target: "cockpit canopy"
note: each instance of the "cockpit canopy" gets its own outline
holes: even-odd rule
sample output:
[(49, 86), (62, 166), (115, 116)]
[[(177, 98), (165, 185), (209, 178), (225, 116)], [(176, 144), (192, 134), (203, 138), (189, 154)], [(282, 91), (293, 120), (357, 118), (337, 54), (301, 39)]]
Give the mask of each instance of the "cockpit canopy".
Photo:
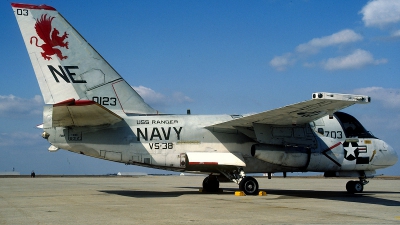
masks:
[(338, 120), (342, 127), (346, 137), (349, 138), (353, 137), (364, 138), (377, 138), (374, 136), (362, 126), (362, 124), (354, 117), (346, 113), (342, 112), (335, 112), (334, 114), (335, 116)]

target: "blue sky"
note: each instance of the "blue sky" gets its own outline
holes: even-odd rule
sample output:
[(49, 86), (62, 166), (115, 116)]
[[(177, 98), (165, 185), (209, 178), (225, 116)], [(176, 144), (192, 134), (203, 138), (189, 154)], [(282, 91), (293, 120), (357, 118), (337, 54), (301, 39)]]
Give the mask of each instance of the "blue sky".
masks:
[[(310, 99), (311, 93), (320, 91), (342, 93), (368, 94), (372, 97), (372, 104), (354, 106), (343, 110), (355, 116), (376, 136), (386, 141), (395, 149), (400, 150), (400, 53), (400, 1), (315, 1), (105, 1), (43, 1), (29, 1), (32, 4), (46, 4), (55, 7), (144, 98), (152, 106), (162, 112), (184, 114), (189, 107), (193, 114), (242, 114), (259, 112)], [(63, 151), (52, 153), (47, 152), (49, 144), (40, 137), (41, 130), (34, 127), (42, 122), (42, 112), (43, 100), (15, 18), (9, 1), (2, 1), (0, 7), (1, 40), (0, 45), (0, 73), (2, 77), (0, 84), (0, 171), (10, 171), (14, 168), (24, 174), (34, 170), (40, 174), (94, 174), (115, 173), (121, 171), (139, 171), (156, 172), (148, 169), (99, 160)], [(400, 164), (377, 172), (392, 175), (400, 175)]]

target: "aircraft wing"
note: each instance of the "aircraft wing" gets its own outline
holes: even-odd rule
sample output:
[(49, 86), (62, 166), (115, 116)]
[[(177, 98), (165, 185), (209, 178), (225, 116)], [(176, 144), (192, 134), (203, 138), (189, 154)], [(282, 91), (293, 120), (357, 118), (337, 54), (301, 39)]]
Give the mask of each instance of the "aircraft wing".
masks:
[(118, 122), (122, 120), (122, 118), (116, 114), (106, 108), (95, 102), (90, 100), (80, 100), (70, 99), (53, 105), (52, 110), (52, 127), (77, 126), (92, 126), (108, 124), (113, 124)]
[(209, 126), (211, 128), (222, 128), (226, 129), (238, 127), (252, 127), (254, 123), (260, 124), (279, 125), (291, 125), (308, 123), (315, 120), (323, 117), (327, 115), (333, 116), (333, 113), (337, 111), (357, 103), (368, 103), (372, 100), (370, 97), (363, 95), (340, 94), (332, 93), (326, 93), (322, 92), (320, 93), (313, 93), (311, 100), (306, 101), (271, 110), (248, 116)]

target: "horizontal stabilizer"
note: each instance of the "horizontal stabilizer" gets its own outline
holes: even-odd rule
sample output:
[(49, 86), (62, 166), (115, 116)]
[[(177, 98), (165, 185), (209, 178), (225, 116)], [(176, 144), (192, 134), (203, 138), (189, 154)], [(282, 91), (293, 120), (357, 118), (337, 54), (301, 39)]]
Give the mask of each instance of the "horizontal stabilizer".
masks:
[(93, 101), (87, 100), (80, 100), (70, 99), (53, 105), (52, 116), (52, 127), (78, 126), (94, 126), (108, 124), (113, 124), (118, 122), (122, 120), (122, 118), (108, 109)]

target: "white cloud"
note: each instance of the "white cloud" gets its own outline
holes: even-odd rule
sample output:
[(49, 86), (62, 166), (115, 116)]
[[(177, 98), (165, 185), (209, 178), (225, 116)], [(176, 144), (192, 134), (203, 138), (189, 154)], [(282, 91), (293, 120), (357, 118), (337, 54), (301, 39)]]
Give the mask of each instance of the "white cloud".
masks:
[[(400, 89), (377, 87), (367, 87), (353, 90), (352, 92), (356, 94), (360, 94), (367, 95), (371, 97), (371, 105), (367, 107), (370, 109), (369, 114), (364, 115), (363, 121), (365, 121), (366, 126), (372, 128), (373, 133), (380, 130), (381, 133), (388, 132), (397, 132), (400, 128)], [(390, 136), (390, 134), (386, 134), (386, 136)], [(377, 135), (381, 137), (381, 134)]]
[(362, 20), (366, 26), (373, 26), (382, 27), (392, 23), (396, 23), (400, 21), (400, 1), (396, 0), (375, 0), (369, 2), (364, 6), (360, 12), (363, 16)]
[(271, 66), (278, 71), (282, 71), (286, 70), (287, 67), (294, 64), (295, 63), (295, 59), (293, 59), (293, 54), (291, 53), (287, 53), (281, 56), (276, 56), (269, 62), (270, 66)]
[(382, 64), (387, 62), (387, 59), (385, 59), (375, 60), (370, 52), (360, 49), (358, 49), (349, 55), (340, 57), (332, 58), (330, 58), (322, 63), (323, 68), (327, 70), (333, 70), (354, 69), (358, 69), (364, 67), (368, 65), (375, 65)]
[(298, 45), (296, 48), (296, 52), (301, 53), (314, 54), (318, 53), (321, 48), (323, 48), (331, 46), (344, 44), (359, 41), (363, 39), (363, 37), (359, 34), (355, 33), (354, 31), (349, 29), (345, 29), (345, 30), (340, 31), (331, 35), (322, 37), (320, 38), (315, 38), (306, 43)]
[(158, 93), (151, 89), (143, 86), (139, 86), (137, 87), (133, 87), (136, 92), (144, 99), (146, 103), (151, 104), (157, 104), (161, 102), (165, 101), (165, 97), (162, 94)]
[(173, 99), (175, 103), (179, 103), (179, 104), (183, 103), (192, 102), (194, 101), (189, 97), (184, 95), (184, 94), (180, 92), (176, 92), (172, 94), (172, 99)]
[(139, 86), (137, 87), (133, 87), (136, 92), (144, 99), (147, 104), (154, 106), (164, 106), (168, 105), (181, 104), (190, 102), (194, 101), (189, 97), (184, 95), (183, 93), (179, 92), (175, 92), (170, 95), (171, 96), (166, 96), (151, 89), (143, 86)]
[[(326, 48), (332, 46), (339, 46), (350, 43), (360, 41), (364, 38), (359, 34), (350, 29), (345, 29), (330, 35), (318, 38), (314, 38), (306, 43), (300, 44), (295, 48), (294, 52), (290, 52), (279, 56), (275, 56), (269, 63), (269, 65), (278, 71), (284, 71), (290, 66), (294, 65), (298, 61), (303, 60), (311, 54), (316, 54), (322, 50), (320, 49)], [(303, 66), (308, 68), (312, 68), (316, 66), (316, 63), (303, 62)], [(334, 59), (330, 59), (331, 61)]]
[(400, 38), (400, 30), (396, 30), (398, 31), (393, 32), (391, 36), (391, 37), (396, 38)]
[(44, 105), (42, 97), (38, 95), (34, 96), (34, 98), (30, 99), (26, 99), (18, 97), (17, 97), (13, 95), (4, 96), (0, 95), (0, 116), (11, 117), (9, 116), (14, 117), (32, 115), (41, 115), (43, 110), (43, 105)]
[(385, 107), (392, 108), (396, 108), (400, 109), (400, 89), (394, 89), (388, 88), (386, 89), (382, 87), (365, 87), (367, 88), (362, 88), (354, 90), (354, 93), (359, 94), (367, 95), (371, 97), (373, 102), (375, 101), (382, 102)]

